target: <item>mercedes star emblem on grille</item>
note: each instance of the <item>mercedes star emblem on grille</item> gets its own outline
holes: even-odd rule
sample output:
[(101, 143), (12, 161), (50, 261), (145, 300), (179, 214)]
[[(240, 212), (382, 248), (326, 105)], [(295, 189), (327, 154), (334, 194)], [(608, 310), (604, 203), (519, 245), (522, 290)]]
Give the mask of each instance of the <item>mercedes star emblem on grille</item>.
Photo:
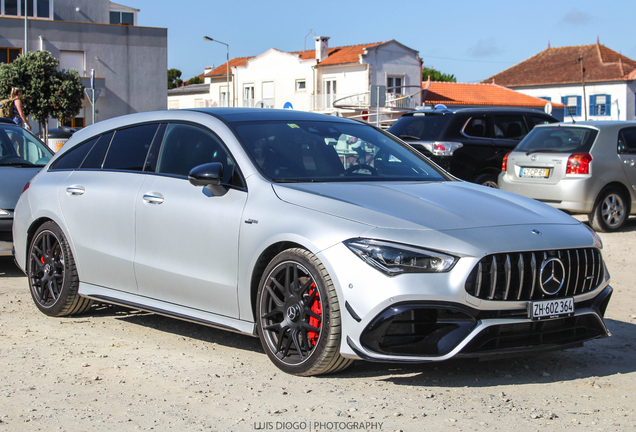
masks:
[(544, 261), (541, 267), (539, 282), (542, 290), (546, 295), (556, 295), (564, 284), (565, 270), (564, 266), (560, 259), (556, 258), (551, 258), (545, 261)]

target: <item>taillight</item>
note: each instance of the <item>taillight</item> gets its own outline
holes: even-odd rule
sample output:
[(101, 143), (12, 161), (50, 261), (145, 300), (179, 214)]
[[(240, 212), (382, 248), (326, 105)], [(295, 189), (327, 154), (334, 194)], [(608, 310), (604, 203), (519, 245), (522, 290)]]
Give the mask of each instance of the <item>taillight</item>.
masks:
[(23, 189), (21, 193), (24, 193), (30, 186), (30, 182), (27, 182)]
[(566, 174), (590, 174), (590, 164), (592, 160), (591, 154), (587, 153), (578, 153), (570, 155), (568, 160), (566, 170)]
[(511, 153), (510, 151), (509, 153), (505, 155), (502, 162), (502, 166), (501, 170), (503, 171), (507, 171), (507, 168), (508, 158)]

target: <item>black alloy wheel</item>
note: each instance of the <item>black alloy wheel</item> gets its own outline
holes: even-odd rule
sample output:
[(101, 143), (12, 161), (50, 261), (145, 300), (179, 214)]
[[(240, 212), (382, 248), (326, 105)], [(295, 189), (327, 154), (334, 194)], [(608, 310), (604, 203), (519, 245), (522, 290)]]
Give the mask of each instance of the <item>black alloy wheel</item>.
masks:
[(79, 281), (74, 260), (67, 241), (59, 227), (54, 222), (47, 222), (38, 228), (30, 244), (27, 265), (27, 273), (32, 297), (37, 307), (44, 313), (50, 316), (61, 316), (78, 314), (87, 311), (93, 302), (78, 295)]
[(345, 369), (353, 361), (340, 357), (339, 350), (341, 333), (340, 314), (337, 298), (333, 284), (324, 267), (314, 255), (304, 249), (291, 249), (278, 254), (267, 267), (259, 285), (257, 304), (257, 324), (261, 342), (270, 359), (282, 370), (290, 374), (306, 376), (335, 372)]

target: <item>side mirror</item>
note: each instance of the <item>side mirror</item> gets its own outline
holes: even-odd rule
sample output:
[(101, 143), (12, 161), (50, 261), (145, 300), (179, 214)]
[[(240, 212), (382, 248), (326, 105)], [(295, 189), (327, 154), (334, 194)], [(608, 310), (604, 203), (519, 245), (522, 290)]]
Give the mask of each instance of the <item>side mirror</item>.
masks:
[(221, 185), (223, 174), (223, 164), (218, 162), (211, 163), (200, 165), (193, 168), (189, 173), (188, 178), (190, 183), (195, 186), (201, 186), (205, 187), (214, 195), (224, 195), (228, 189)]

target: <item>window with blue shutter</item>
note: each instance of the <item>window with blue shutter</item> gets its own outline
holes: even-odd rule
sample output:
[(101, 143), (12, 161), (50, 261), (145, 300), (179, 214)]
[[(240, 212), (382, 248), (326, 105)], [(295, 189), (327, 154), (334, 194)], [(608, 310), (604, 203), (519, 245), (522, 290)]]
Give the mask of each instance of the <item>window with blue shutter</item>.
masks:
[(611, 116), (611, 100), (610, 95), (602, 94), (604, 95), (590, 95), (590, 114), (594, 116)]
[(563, 96), (561, 99), (561, 103), (567, 105), (566, 116), (581, 116), (581, 106), (582, 96)]

